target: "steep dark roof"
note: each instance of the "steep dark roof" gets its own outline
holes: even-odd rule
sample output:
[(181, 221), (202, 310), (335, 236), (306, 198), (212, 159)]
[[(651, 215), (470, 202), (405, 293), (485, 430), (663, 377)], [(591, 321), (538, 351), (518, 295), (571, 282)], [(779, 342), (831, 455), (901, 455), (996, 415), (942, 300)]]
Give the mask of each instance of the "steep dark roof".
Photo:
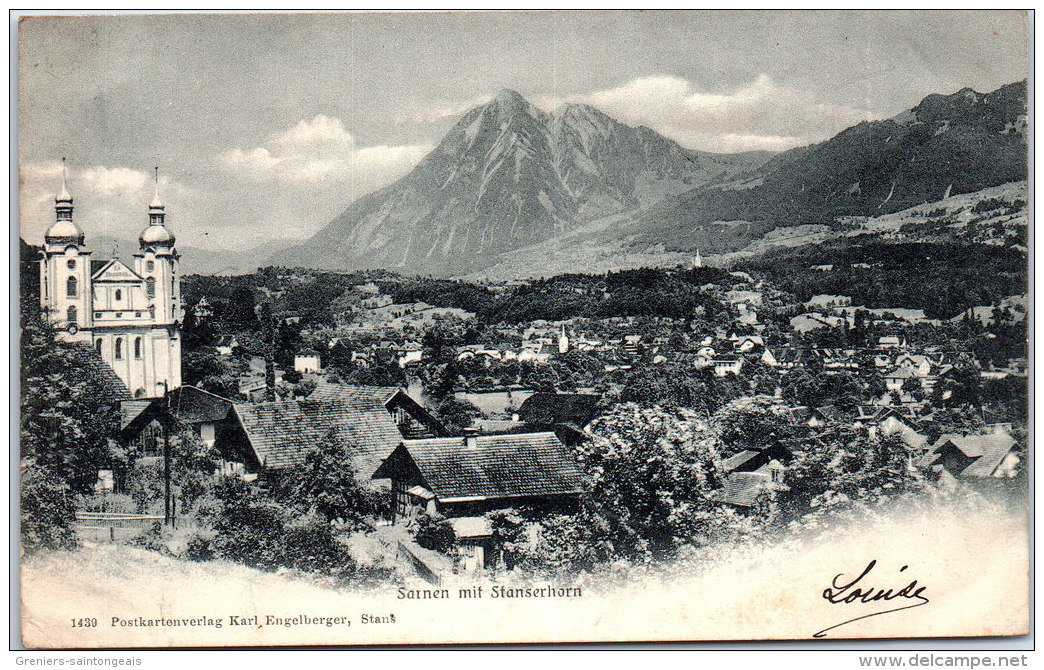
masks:
[(148, 409), (153, 401), (151, 400), (125, 400), (120, 403), (121, 425), (121, 430), (125, 429)]
[(87, 343), (75, 343), (72, 347), (73, 357), (81, 368), (97, 381), (103, 399), (114, 404), (121, 401), (133, 399), (127, 387), (110, 366), (102, 359), (91, 345)]
[(744, 507), (752, 507), (759, 494), (770, 486), (772, 480), (768, 474), (758, 471), (753, 472), (733, 472), (725, 480), (723, 488), (715, 492), (714, 498), (721, 502)]
[(259, 462), (266, 468), (281, 469), (301, 464), (309, 452), (317, 447), (324, 438), (333, 431), (335, 439), (358, 447), (353, 466), (359, 477), (364, 477), (376, 469), (383, 458), (399, 444), (402, 438), (392, 417), (380, 402), (358, 400), (351, 402), (306, 399), (298, 401), (282, 401), (262, 403), (235, 403), (233, 407)]
[(723, 472), (730, 473), (751, 460), (758, 456), (761, 452), (757, 450), (744, 450), (722, 461), (721, 465)]
[(169, 404), (172, 414), (185, 423), (203, 423), (219, 421), (227, 417), (232, 407), (232, 401), (193, 386), (183, 386), (173, 390), (170, 394)]
[[(351, 403), (362, 403), (367, 405), (380, 404), (389, 412), (395, 412), (399, 422), (399, 430), (404, 438), (427, 438), (447, 435), (445, 427), (419, 402), (401, 388), (397, 387), (347, 385), (322, 381), (317, 386), (308, 399)], [(406, 421), (397, 413), (401, 408), (410, 417)]]
[[(932, 450), (931, 455), (938, 457), (941, 450), (948, 444), (957, 449), (967, 457), (976, 459), (960, 473), (960, 477), (991, 477), (1008, 453), (1016, 444), (1015, 440), (1009, 435), (1001, 433), (999, 434), (971, 435), (945, 434), (939, 438)], [(935, 461), (926, 455), (922, 460), (922, 464), (929, 464)]]
[[(575, 494), (583, 491), (582, 475), (572, 454), (552, 432), (523, 434), (475, 436), (474, 448), (468, 449), (465, 438), (439, 438), (420, 440), (405, 440), (399, 449), (410, 457), (420, 471), (427, 487), (444, 502), (465, 498), (499, 498)], [(374, 479), (389, 478), (395, 458), (389, 457), (373, 475)]]
[(882, 422), (890, 415), (894, 416), (899, 420), (913, 427), (917, 427), (917, 423), (912, 413), (909, 409), (890, 406), (865, 405), (859, 406), (856, 420), (866, 422), (878, 423)]
[(812, 417), (812, 410), (804, 406), (800, 406), (798, 407), (794, 407), (787, 410), (787, 414), (792, 423), (805, 423)]
[(549, 424), (569, 424), (582, 428), (598, 417), (601, 400), (601, 396), (590, 394), (571, 394), (535, 393), (524, 401), (520, 407), (518, 412), (520, 420)]
[(396, 393), (401, 391), (399, 387), (367, 386), (349, 385), (333, 383), (324, 380), (318, 382), (316, 388), (309, 396), (308, 400), (329, 401), (344, 401), (351, 402), (359, 400), (366, 402), (378, 402), (385, 405)]
[(823, 419), (828, 421), (841, 420), (845, 419), (845, 413), (833, 405), (828, 405), (826, 406), (821, 406), (815, 410)]

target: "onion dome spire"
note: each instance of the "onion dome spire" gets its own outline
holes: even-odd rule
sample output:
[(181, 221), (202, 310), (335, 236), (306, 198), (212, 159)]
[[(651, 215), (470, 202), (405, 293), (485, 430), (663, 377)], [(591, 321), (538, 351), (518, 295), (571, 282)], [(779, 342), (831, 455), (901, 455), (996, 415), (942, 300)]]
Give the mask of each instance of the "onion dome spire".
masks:
[(158, 166), (154, 167), (155, 175), (154, 196), (152, 201), (149, 205), (150, 209), (164, 209), (164, 206), (161, 201), (159, 193)]
[(73, 199), (68, 190), (67, 179), (66, 159), (62, 157), (62, 183), (60, 192), (55, 196), (55, 212), (56, 220), (45, 233), (45, 242), (49, 245), (82, 245), (84, 241), (84, 235), (82, 231), (73, 221)]
[(67, 175), (66, 158), (62, 157), (62, 183), (60, 192), (55, 198), (55, 203), (68, 203), (71, 205), (73, 199), (68, 190), (67, 183)]
[(139, 238), (140, 245), (142, 249), (150, 247), (156, 248), (160, 247), (164, 248), (173, 247), (176, 237), (165, 227), (165, 207), (160, 199), (159, 190), (158, 167), (154, 167), (155, 177), (154, 196), (148, 208), (149, 224), (142, 232)]

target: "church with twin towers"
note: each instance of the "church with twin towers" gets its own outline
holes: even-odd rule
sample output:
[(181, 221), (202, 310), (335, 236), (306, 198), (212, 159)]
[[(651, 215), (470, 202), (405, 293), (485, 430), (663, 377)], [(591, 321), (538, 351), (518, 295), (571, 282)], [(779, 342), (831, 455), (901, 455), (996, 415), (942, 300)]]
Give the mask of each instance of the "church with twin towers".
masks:
[(130, 267), (118, 258), (94, 259), (85, 246), (85, 234), (73, 215), (74, 208), (64, 168), (61, 191), (55, 198), (55, 220), (45, 233), (40, 276), (41, 309), (46, 319), (57, 328), (61, 339), (87, 344), (108, 364), (136, 398), (162, 397), (167, 391), (181, 386), (181, 331), (183, 314), (175, 237), (167, 227), (165, 208), (159, 196), (158, 170), (155, 195), (147, 208), (148, 223), (139, 235), (139, 248)]

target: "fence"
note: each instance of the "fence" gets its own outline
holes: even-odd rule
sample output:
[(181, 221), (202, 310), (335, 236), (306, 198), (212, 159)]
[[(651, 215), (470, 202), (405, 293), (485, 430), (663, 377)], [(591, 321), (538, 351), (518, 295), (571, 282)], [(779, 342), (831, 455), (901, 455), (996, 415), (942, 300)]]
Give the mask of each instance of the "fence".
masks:
[(152, 515), (116, 512), (100, 512), (78, 511), (76, 515), (75, 528), (83, 534), (98, 540), (116, 541), (118, 534), (122, 539), (134, 535), (156, 523), (162, 524), (164, 520), (163, 515)]

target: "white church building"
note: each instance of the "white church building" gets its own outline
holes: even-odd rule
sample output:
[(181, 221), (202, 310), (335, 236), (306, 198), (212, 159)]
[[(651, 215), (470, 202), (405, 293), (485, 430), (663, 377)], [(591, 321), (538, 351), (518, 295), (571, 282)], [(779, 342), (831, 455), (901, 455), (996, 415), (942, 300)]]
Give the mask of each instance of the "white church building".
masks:
[(84, 233), (73, 219), (73, 202), (63, 173), (62, 191), (55, 198), (56, 220), (46, 232), (41, 263), (40, 284), (41, 308), (48, 320), (62, 331), (60, 337), (68, 341), (90, 343), (103, 360), (111, 367), (136, 398), (162, 397), (166, 391), (181, 386), (181, 327), (183, 315), (175, 238), (165, 224), (165, 208), (159, 198), (158, 189), (148, 208), (148, 225), (139, 236), (139, 248), (130, 267), (117, 258), (94, 260), (84, 246)]

